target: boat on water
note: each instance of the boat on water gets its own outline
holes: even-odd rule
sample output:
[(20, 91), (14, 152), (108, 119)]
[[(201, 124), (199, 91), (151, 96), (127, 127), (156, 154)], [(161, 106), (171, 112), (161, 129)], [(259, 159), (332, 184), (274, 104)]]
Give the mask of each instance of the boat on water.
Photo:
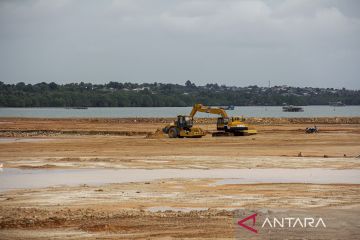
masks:
[(332, 106), (345, 106), (345, 104), (340, 101), (336, 101), (338, 102), (329, 102), (329, 105)]
[(283, 106), (282, 108), (283, 112), (302, 112), (305, 110), (301, 107), (297, 106), (287, 105), (288, 106)]

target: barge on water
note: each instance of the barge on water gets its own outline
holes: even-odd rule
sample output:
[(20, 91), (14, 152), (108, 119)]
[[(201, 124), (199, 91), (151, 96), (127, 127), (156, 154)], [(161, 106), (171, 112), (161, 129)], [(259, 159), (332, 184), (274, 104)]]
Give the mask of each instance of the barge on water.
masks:
[(302, 107), (297, 106), (287, 105), (288, 106), (283, 106), (282, 108), (283, 112), (302, 112), (304, 111)]

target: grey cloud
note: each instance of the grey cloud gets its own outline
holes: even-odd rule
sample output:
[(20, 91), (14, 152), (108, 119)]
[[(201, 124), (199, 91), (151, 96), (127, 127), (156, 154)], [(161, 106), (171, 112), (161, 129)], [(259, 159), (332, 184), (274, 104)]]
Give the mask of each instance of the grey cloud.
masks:
[(307, 0), (238, 1), (226, 0), (176, 0), (172, 1), (158, 0), (151, 1), (141, 0), (118, 0), (108, 1), (34, 0), (32, 1), (0, 1), (0, 81), (9, 82), (23, 82), (55, 81), (60, 83), (78, 81), (104, 82), (115, 81), (154, 82), (152, 81), (184, 83), (188, 79), (200, 84), (215, 82), (231, 85), (267, 84), (269, 80), (274, 84), (285, 84), (297, 86), (340, 87), (360, 88), (358, 63), (360, 59), (359, 43), (360, 39), (360, 1), (340, 0), (317, 1)]

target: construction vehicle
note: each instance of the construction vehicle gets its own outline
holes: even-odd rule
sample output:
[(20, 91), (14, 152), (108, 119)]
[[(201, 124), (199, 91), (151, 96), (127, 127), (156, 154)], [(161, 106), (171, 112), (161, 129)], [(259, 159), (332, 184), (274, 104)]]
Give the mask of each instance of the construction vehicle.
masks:
[(163, 132), (169, 136), (171, 138), (185, 138), (183, 137), (190, 138), (201, 138), (201, 137), (206, 135), (206, 134), (201, 128), (197, 127), (193, 127), (193, 118), (189, 116), (179, 115), (176, 120), (172, 123), (163, 128)]
[(196, 113), (199, 112), (214, 114), (220, 115), (217, 120), (217, 130), (219, 130), (211, 135), (216, 136), (237, 136), (252, 135), (257, 133), (258, 132), (254, 129), (249, 129), (249, 126), (243, 122), (244, 120), (243, 118), (237, 117), (229, 117), (224, 109), (219, 107), (214, 107), (204, 106), (201, 104), (195, 104), (189, 116), (192, 120), (193, 119)]
[(308, 127), (305, 129), (305, 133), (311, 134), (312, 133), (318, 133), (318, 127), (317, 129), (316, 125), (313, 127)]
[(226, 112), (223, 108), (203, 106), (202, 104), (195, 104), (189, 116), (181, 115), (177, 116), (177, 120), (163, 128), (163, 132), (171, 138), (181, 138), (185, 137), (190, 138), (199, 138), (206, 135), (205, 131), (198, 127), (193, 127), (193, 119), (197, 112), (201, 112), (222, 115), (217, 120), (217, 132), (212, 133), (212, 136), (239, 136), (257, 134), (256, 130), (252, 129), (249, 129), (248, 125), (245, 124), (243, 118), (237, 117), (229, 117)]

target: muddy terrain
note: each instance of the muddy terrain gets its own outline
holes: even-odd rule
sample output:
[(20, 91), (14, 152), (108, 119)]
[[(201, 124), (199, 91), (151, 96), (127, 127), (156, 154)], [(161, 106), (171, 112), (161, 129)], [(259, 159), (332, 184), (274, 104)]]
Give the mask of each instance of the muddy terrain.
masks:
[[(82, 184), (25, 188), (9, 189), (0, 192), (0, 239), (167, 239), (171, 238), (190, 239), (241, 239), (242, 235), (249, 239), (263, 239), (261, 234), (269, 230), (259, 229), (259, 235), (245, 235), (235, 222), (255, 212), (261, 217), (273, 215), (301, 215), (323, 217), (328, 228), (314, 229), (302, 236), (308, 229), (284, 230), (272, 234), (272, 239), (355, 239), (360, 238), (360, 186), (357, 182), (344, 184), (334, 178), (333, 183), (318, 184), (311, 181), (312, 176), (306, 175), (303, 183), (280, 183), (273, 180), (262, 183), (241, 183), (241, 175), (234, 183), (225, 178), (186, 177), (185, 173), (182, 177), (176, 176), (150, 180), (93, 184), (84, 179)], [(169, 139), (158, 130), (172, 119), (45, 119), (0, 118), (0, 161), (5, 169), (0, 174), (5, 177), (8, 169), (23, 169), (36, 174), (38, 169), (50, 171), (48, 178), (60, 176), (55, 174), (54, 170), (99, 169), (175, 169), (179, 170), (256, 169), (273, 170), (277, 174), (276, 169), (307, 169), (360, 170), (360, 118), (276, 119), (247, 119), (257, 131), (258, 135), (238, 137), (211, 137), (211, 133), (202, 139)], [(199, 119), (196, 124), (210, 133), (215, 130), (215, 119)], [(316, 134), (304, 134), (304, 128), (315, 125), (321, 130)], [(95, 174), (93, 178), (102, 178)], [(8, 183), (0, 183), (0, 187)]]

